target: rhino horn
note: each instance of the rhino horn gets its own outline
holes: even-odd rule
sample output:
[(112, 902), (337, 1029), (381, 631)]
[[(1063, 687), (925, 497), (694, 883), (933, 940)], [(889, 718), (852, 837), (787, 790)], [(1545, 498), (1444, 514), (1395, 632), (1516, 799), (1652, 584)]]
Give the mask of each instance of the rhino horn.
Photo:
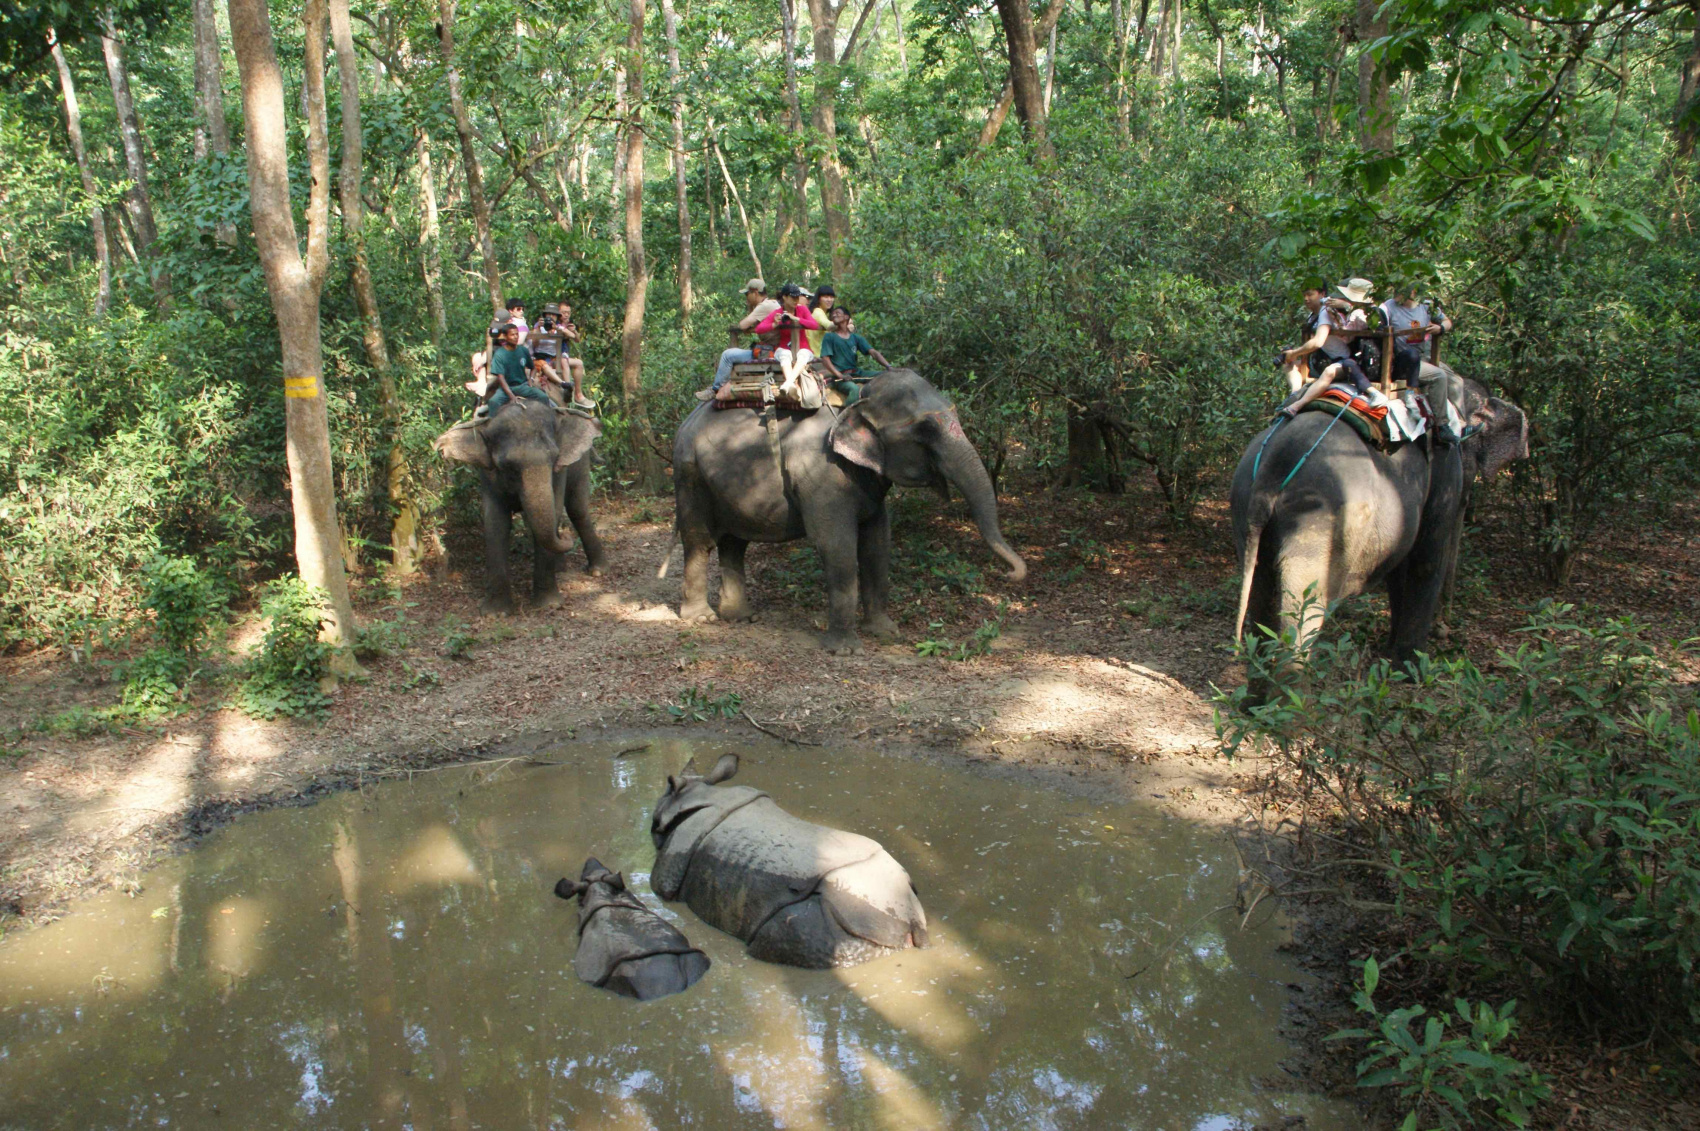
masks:
[(711, 785), (723, 782), (733, 777), (739, 769), (739, 759), (737, 755), (729, 753), (720, 758), (704, 781)]

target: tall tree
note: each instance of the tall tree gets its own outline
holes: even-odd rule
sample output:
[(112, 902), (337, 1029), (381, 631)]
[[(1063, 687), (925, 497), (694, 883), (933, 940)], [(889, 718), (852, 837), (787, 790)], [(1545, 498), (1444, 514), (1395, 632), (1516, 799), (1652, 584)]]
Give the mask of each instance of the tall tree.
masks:
[(1691, 47), (1682, 67), (1674, 118), (1675, 149), (1679, 159), (1685, 160), (1693, 155), (1697, 136), (1700, 132), (1700, 3), (1691, 3), (1690, 18), (1693, 24)]
[[(194, 152), (197, 160), (204, 160), (211, 154), (223, 157), (229, 153), (229, 136), (226, 122), (222, 81), (222, 54), (214, 9), (213, 0), (193, 0), (192, 9), (196, 111), (194, 137)], [(215, 224), (215, 238), (228, 246), (234, 246), (237, 239), (235, 224), (221, 221)]]
[(784, 216), (777, 242), (780, 255), (784, 253), (794, 232), (800, 229), (802, 233), (804, 261), (812, 263), (814, 259), (812, 230), (809, 220), (807, 194), (807, 164), (796, 65), (796, 13), (795, 0), (780, 0), (782, 47), (784, 61), (787, 114), (786, 128), (791, 135), (793, 155), (789, 204), (782, 211)]
[(1388, 77), (1370, 49), (1372, 43), (1388, 34), (1388, 23), (1380, 14), (1381, 0), (1356, 0), (1355, 34), (1360, 44), (1358, 62), (1358, 116), (1360, 143), (1364, 148), (1390, 153), (1394, 146), (1394, 119), (1390, 103)]
[(457, 0), (438, 0), (439, 21), (438, 25), (439, 45), (445, 69), (451, 108), (460, 144), (465, 181), (478, 239), (487, 291), (494, 315), (500, 316), (504, 309), (501, 279), (491, 229), (491, 212), (484, 190), (482, 172), (475, 146), (475, 131), (464, 99), (461, 76), (456, 59), (454, 33)]
[(112, 288), (112, 266), (104, 213), (98, 199), (98, 189), (91, 170), (82, 133), (80, 107), (71, 70), (55, 33), (51, 27), (48, 32), (51, 54), (58, 73), (66, 117), (67, 131), (85, 197), (89, 200), (91, 230), (98, 268), (98, 280), (95, 313), (97, 317), (104, 317), (110, 308)]
[(1052, 152), (1048, 137), (1042, 90), (1037, 65), (1033, 16), (1028, 0), (997, 0), (998, 13), (1005, 33), (1013, 105), (1027, 138), (1043, 156), (1050, 156)]
[(171, 292), (169, 279), (154, 260), (157, 230), (147, 174), (147, 165), (143, 135), (135, 107), (122, 48), (112, 11), (108, 8), (102, 20), (100, 40), (118, 122), (131, 187), (126, 197), (126, 206), (130, 217), (139, 256), (149, 274), (158, 306), (163, 310), (170, 306)]
[(363, 346), (378, 383), (380, 405), (385, 427), (387, 492), (392, 510), (391, 565), (395, 574), (405, 577), (416, 572), (420, 552), (418, 511), (411, 488), (411, 478), (400, 434), (403, 410), (387, 347), (377, 293), (370, 270), (364, 229), (363, 174), (363, 128), (360, 108), (359, 71), (350, 21), (349, 0), (329, 0), (329, 23), (338, 69), (342, 148), (338, 182), (344, 238), (350, 250), (350, 280), (361, 319)]
[(627, 282), (622, 339), (621, 380), (629, 423), (629, 434), (640, 491), (659, 492), (664, 486), (660, 464), (651, 442), (651, 434), (641, 382), (644, 319), (648, 281), (643, 239), (644, 113), (643, 62), (643, 33), (646, 11), (646, 0), (630, 0), (630, 17), (625, 65), (627, 117), (625, 123), (624, 218)]
[[(836, 43), (838, 20), (848, 0), (808, 0), (813, 31), (815, 88), (812, 118), (820, 147), (819, 163), (821, 200), (834, 279), (841, 282), (848, 278), (850, 263), (849, 257), (850, 219), (843, 170), (838, 151), (836, 123), (837, 96), (840, 83), (840, 60)], [(873, 0), (869, 0), (863, 14), (872, 7)]]
[[(1006, 77), (999, 99), (989, 114), (976, 144), (979, 149), (986, 149), (995, 142), (1014, 102), (1014, 85), (1011, 77)], [(1035, 40), (1049, 37), (1065, 6), (1064, 0), (1054, 0), (1040, 19), (1034, 31)]]
[(228, 10), (242, 89), (250, 203), (256, 242), (277, 322), (282, 349), (286, 451), (292, 492), (297, 569), (303, 580), (322, 589), (328, 596), (324, 637), (336, 647), (332, 670), (346, 676), (360, 671), (351, 654), (356, 628), (340, 547), (323, 371), (319, 302), (328, 259), (329, 161), (325, 98), (326, 0), (305, 0), (304, 92), (307, 115), (307, 149), (311, 179), (306, 211), (308, 228), (305, 260), (301, 254), (291, 205), (286, 98), (275, 48), (267, 0), (228, 0)]
[(681, 84), (681, 71), (678, 47), (677, 18), (672, 0), (662, 0), (667, 51), (669, 81), (672, 91), (673, 128), (671, 157), (674, 173), (680, 244), (677, 272), (682, 329), (688, 337), (694, 305), (691, 249), (691, 222), (689, 205), (684, 122), (684, 94)]

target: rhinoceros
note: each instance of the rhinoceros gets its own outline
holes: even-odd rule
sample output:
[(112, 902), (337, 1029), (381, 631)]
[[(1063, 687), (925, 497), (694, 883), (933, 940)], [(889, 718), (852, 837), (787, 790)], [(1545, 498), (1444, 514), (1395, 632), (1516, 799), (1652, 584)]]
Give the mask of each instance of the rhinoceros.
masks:
[(691, 946), (683, 934), (644, 905), (626, 889), (623, 874), (610, 872), (593, 856), (585, 861), (579, 881), (563, 878), (555, 885), (555, 894), (564, 899), (579, 898), (578, 932), (580, 940), (573, 968), (585, 983), (644, 1001), (683, 991), (695, 983), (710, 967), (710, 959), (701, 951)]
[(853, 966), (895, 951), (927, 944), (926, 916), (907, 871), (878, 843), (866, 837), (802, 820), (782, 810), (766, 793), (750, 787), (721, 785), (738, 771), (738, 757), (728, 753), (704, 776), (689, 762), (658, 801), (652, 821), (652, 838), (659, 852), (651, 877), (653, 890), (665, 900), (682, 899), (702, 920), (746, 942), (748, 954), (760, 960), (809, 968)]

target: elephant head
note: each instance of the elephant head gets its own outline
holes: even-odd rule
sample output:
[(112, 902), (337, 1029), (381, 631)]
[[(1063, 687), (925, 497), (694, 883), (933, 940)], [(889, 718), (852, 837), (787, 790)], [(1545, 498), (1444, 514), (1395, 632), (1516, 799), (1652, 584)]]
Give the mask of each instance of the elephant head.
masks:
[(1026, 564), (1004, 539), (998, 524), (995, 492), (991, 480), (948, 399), (912, 369), (892, 369), (866, 384), (861, 398), (842, 414), (828, 437), (833, 451), (848, 461), (880, 474), (900, 486), (954, 488), (966, 499), (980, 533), (992, 551), (1010, 567), (1009, 576), (1018, 582), (1026, 576)]
[(1471, 483), (1490, 478), (1508, 462), (1529, 458), (1527, 416), (1520, 407), (1488, 393), (1484, 386), (1473, 380), (1464, 379), (1463, 407), (1467, 425), (1476, 430), (1461, 446), (1466, 482)]
[(483, 423), (472, 426), (457, 425), (437, 438), (433, 446), (442, 457), (481, 468), (500, 479), (520, 501), (521, 509), (537, 542), (553, 553), (567, 553), (572, 543), (560, 537), (552, 475), (585, 458), (602, 428), (596, 421), (576, 414), (560, 412), (527, 399), (518, 399), (502, 407)]

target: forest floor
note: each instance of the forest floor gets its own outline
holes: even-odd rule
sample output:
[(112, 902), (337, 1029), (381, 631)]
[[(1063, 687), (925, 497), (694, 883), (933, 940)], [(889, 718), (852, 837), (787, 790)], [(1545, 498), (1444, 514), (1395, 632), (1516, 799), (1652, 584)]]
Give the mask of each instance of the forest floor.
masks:
[[(761, 615), (751, 625), (679, 622), (679, 552), (665, 581), (654, 574), (670, 538), (671, 500), (598, 496), (594, 509), (612, 564), (604, 577), (567, 574), (562, 607), (497, 619), (477, 616), (483, 564), (476, 530), (451, 536), (446, 559), (399, 592), (372, 578), (357, 587), (357, 608), (374, 647), (363, 681), (343, 685), (322, 719), (260, 722), (224, 707), (212, 689), (202, 709), (152, 725), (81, 736), (47, 725), (77, 707), (102, 708), (118, 700), (110, 665), (48, 651), (0, 658), (0, 922), (50, 918), (73, 895), (132, 881), (145, 866), (239, 813), (434, 764), (528, 752), (570, 737), (612, 737), (680, 726), (832, 746), (856, 743), (1006, 766), (1037, 781), (1061, 775), (1192, 818), (1231, 826), (1252, 820), (1250, 790), (1262, 767), (1218, 752), (1210, 707), (1214, 689), (1242, 681), (1230, 650), (1237, 583), (1225, 504), (1207, 503), (1187, 526), (1171, 525), (1154, 490), (1142, 483), (1120, 496), (1014, 490), (1000, 504), (1005, 535), (1030, 564), (1028, 581), (1012, 586), (978, 537), (963, 507), (910, 491), (894, 497), (893, 612), (901, 634), (851, 658), (824, 654), (813, 622), (824, 615), (820, 571), (808, 546), (751, 546), (750, 589)], [(1700, 633), (1700, 511), (1690, 506), (1657, 527), (1627, 524), (1594, 542), (1561, 597), (1612, 615), (1635, 613), (1673, 639)], [(1562, 1083), (1555, 1125), (1581, 1128), (1694, 1126), (1655, 1084), (1657, 1046), (1615, 1051), (1535, 1023), (1526, 1029), (1519, 1048)], [(1512, 646), (1528, 605), (1550, 593), (1518, 546), (1508, 509), (1471, 540), (1459, 591), (1470, 618), (1456, 620), (1444, 646), (1482, 657)], [(1335, 987), (1354, 944), (1325, 916), (1311, 935), (1306, 962)], [(1341, 1048), (1311, 1057), (1317, 1083), (1333, 1088), (1352, 1079)], [(1336, 992), (1314, 1008), (1307, 1028), (1321, 1034), (1348, 1022)], [(231, 664), (259, 635), (252, 612), (230, 633)], [(949, 659), (978, 638), (985, 654)], [(515, 568), (523, 600), (530, 568)]]

